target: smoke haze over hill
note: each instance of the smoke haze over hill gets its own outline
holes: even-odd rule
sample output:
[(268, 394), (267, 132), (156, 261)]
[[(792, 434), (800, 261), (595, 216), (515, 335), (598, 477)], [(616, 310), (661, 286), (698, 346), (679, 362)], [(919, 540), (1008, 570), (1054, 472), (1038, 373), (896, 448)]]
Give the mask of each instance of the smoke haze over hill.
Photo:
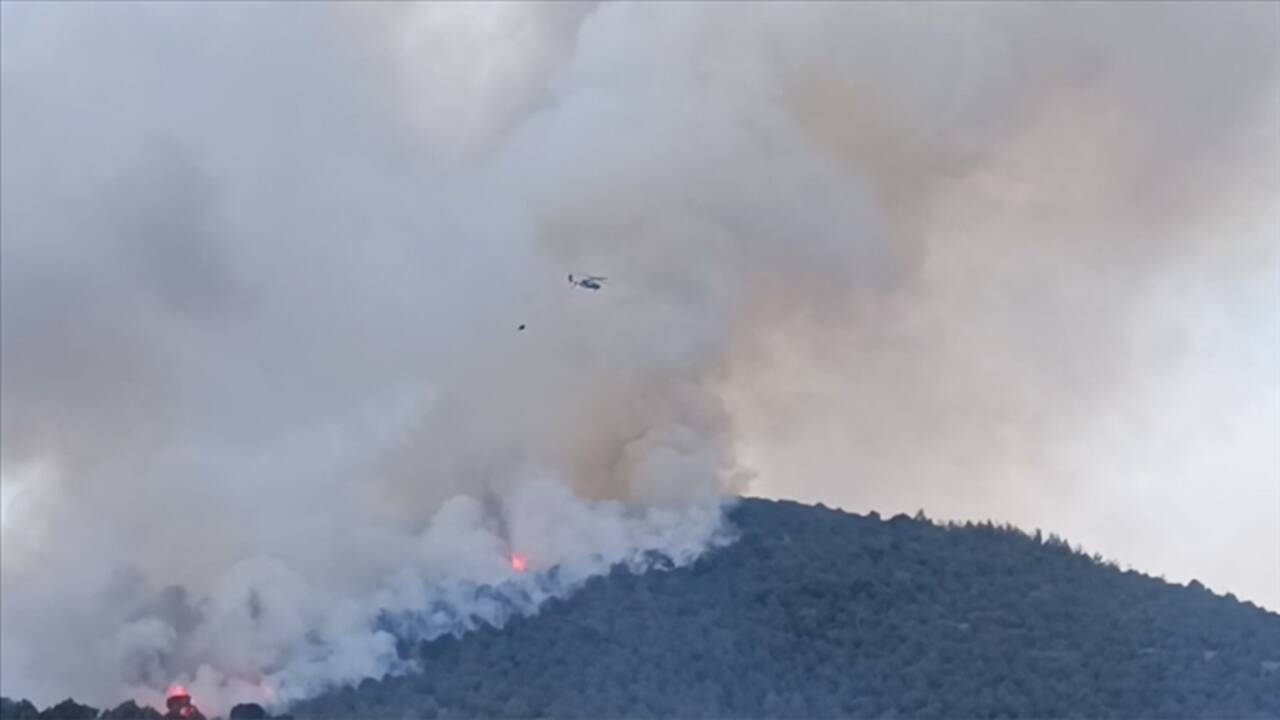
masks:
[[(207, 697), (311, 693), (324, 683), (393, 670), (390, 637), (369, 631), (378, 609), (411, 609), (447, 582), (525, 582), (559, 564), (568, 583), (655, 549), (684, 562), (725, 537), (720, 500), (743, 491), (1048, 526), (1109, 555), (1280, 607), (1280, 325), (1277, 235), (1280, 231), (1280, 9), (1273, 5), (486, 4), (90, 5), (0, 4), (0, 401), (3, 540), (0, 691), (40, 701), (154, 699), (175, 678)], [(567, 272), (609, 275), (605, 291), (585, 294), (563, 282)], [(510, 552), (529, 557), (531, 574), (511, 569)]]

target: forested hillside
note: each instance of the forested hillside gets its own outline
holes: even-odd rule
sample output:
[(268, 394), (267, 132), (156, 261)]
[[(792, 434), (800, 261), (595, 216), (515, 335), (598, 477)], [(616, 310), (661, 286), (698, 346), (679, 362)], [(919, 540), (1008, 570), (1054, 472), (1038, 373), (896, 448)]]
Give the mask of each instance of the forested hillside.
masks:
[(545, 607), (539, 615), (456, 639), (447, 637), (409, 649), (423, 662), (424, 673), (364, 683), (294, 707), (297, 718), (384, 717), (885, 717), (1280, 717), (1280, 616), (1193, 585), (1185, 588), (1111, 566), (1052, 541), (986, 525), (948, 528), (900, 515), (888, 521), (793, 503), (743, 500), (731, 514), (742, 538), (690, 567), (635, 575), (621, 570)]
[(1067, 717), (1280, 718), (1280, 616), (1196, 585), (1185, 587), (1119, 569), (1051, 540), (989, 525), (946, 527), (901, 515), (887, 520), (790, 503), (748, 499), (730, 514), (741, 539), (688, 567), (635, 574), (619, 569), (564, 599), (549, 602), (537, 616), (512, 620), (507, 626), (401, 647), (421, 661), (423, 672), (339, 689), (288, 709), (297, 720), (345, 718), (581, 717), (586, 718)]

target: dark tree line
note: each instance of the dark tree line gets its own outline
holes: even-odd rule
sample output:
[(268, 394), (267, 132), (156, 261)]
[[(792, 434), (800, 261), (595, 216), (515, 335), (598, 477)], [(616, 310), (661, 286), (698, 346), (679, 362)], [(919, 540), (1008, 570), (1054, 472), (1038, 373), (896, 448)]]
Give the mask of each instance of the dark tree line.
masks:
[[(77, 703), (70, 698), (39, 712), (29, 701), (14, 702), (6, 698), (0, 698), (0, 720), (169, 720), (177, 716), (173, 713), (165, 714), (153, 708), (139, 705), (132, 701), (127, 701), (112, 709), (100, 711), (96, 708)], [(227, 720), (293, 720), (287, 716), (272, 716), (262, 707), (254, 703), (247, 703), (233, 706)]]

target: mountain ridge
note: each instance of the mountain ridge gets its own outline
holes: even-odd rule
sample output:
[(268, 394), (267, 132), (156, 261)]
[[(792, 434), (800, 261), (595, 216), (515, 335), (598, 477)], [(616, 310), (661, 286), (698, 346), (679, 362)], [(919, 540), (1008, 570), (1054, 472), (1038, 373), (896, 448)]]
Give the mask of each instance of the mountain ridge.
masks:
[(335, 689), (286, 709), (294, 718), (635, 717), (1280, 717), (1280, 615), (1228, 595), (1218, 596), (1197, 582), (1175, 585), (1086, 555), (1059, 538), (990, 523), (938, 524), (923, 517), (864, 515), (788, 501), (741, 498), (728, 511), (739, 538), (685, 566), (635, 573), (622, 567), (592, 579), (570, 596), (547, 601), (536, 615), (511, 618), (504, 626), (401, 645), (403, 655), (420, 663), (422, 672), (362, 681), (358, 686)]

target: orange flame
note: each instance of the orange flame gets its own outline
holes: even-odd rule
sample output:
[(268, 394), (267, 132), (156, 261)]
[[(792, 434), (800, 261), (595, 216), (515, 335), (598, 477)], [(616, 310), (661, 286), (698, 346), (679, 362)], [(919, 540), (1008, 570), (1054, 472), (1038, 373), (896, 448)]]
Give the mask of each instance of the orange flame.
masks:
[(513, 553), (510, 560), (512, 568), (517, 572), (522, 573), (526, 571), (527, 567), (527, 563), (526, 558), (522, 555), (517, 553)]

